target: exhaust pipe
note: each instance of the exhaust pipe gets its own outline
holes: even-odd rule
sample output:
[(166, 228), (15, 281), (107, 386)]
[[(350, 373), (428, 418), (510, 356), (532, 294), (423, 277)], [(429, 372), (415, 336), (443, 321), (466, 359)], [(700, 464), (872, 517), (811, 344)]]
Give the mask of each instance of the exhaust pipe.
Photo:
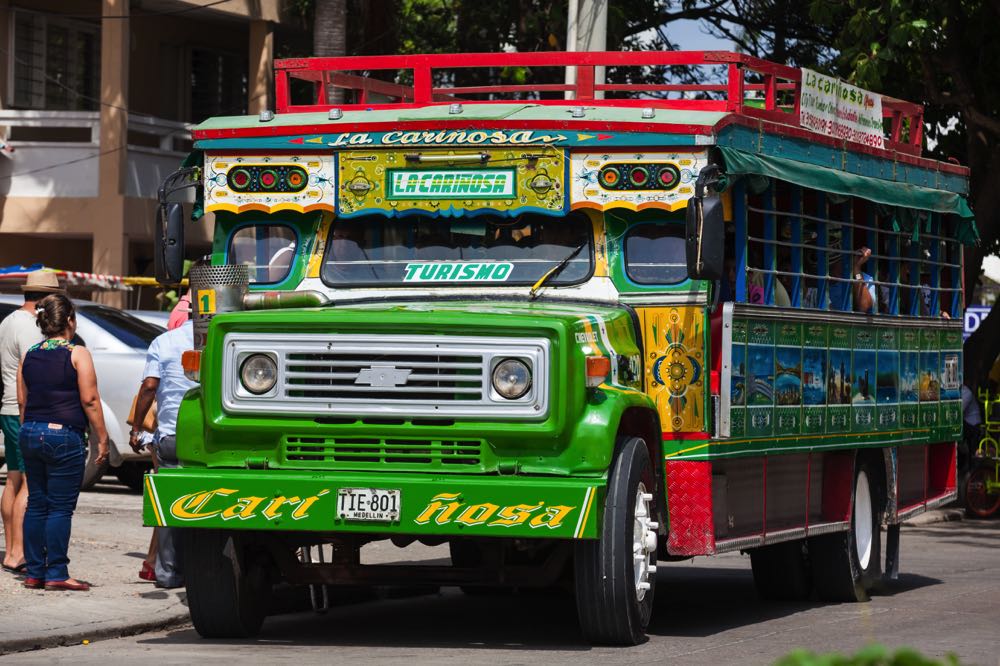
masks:
[(249, 286), (249, 267), (242, 264), (228, 264), (219, 266), (205, 265), (195, 265), (189, 270), (190, 291), (191, 289), (194, 326), (194, 350), (201, 350), (205, 348), (209, 323), (216, 314), (243, 310)]

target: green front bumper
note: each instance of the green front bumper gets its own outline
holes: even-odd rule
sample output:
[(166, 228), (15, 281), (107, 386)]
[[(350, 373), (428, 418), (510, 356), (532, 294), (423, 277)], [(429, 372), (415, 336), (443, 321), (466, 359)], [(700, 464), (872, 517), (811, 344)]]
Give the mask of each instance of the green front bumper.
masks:
[[(535, 538), (597, 538), (605, 487), (602, 479), (505, 476), (476, 476), (347, 472), (326, 473), (259, 470), (214, 470), (188, 468), (166, 470), (146, 476), (143, 507), (144, 525), (157, 526), (286, 531)], [(338, 490), (342, 488), (399, 489), (401, 502), (398, 522), (351, 521), (337, 517)]]

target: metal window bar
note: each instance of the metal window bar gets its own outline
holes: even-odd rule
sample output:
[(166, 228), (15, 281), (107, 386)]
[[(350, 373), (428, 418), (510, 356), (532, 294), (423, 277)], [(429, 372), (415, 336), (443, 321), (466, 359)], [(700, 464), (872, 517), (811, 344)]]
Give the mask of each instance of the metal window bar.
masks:
[(812, 218), (816, 221), (817, 263), (817, 271), (820, 272), (820, 266), (824, 267), (817, 281), (817, 295), (816, 308), (821, 309), (826, 309), (828, 284), (827, 280), (828, 266), (828, 255), (829, 237), (826, 217), (829, 213), (828, 201), (824, 192), (817, 192), (817, 214), (824, 216), (820, 218)]
[[(809, 273), (794, 273), (790, 271), (770, 270), (748, 266), (748, 270), (759, 272), (763, 274), (770, 273), (776, 275), (794, 277), (817, 277)], [(926, 289), (939, 292), (959, 292), (962, 290), (957, 287), (931, 287), (928, 285), (915, 285), (914, 288), (918, 289)], [(895, 282), (875, 280), (873, 278), (872, 283), (878, 286), (886, 286), (890, 287), (894, 285), (901, 286), (911, 286), (911, 285)], [(854, 282), (853, 277), (846, 277), (826, 276), (827, 280), (839, 282)]]
[[(772, 243), (783, 246), (803, 248), (803, 249), (818, 248), (817, 244), (807, 243), (797, 243), (789, 241), (778, 241), (780, 240), (769, 241), (764, 238), (753, 236), (748, 236), (746, 240), (761, 243)], [(947, 268), (960, 268), (960, 264), (953, 263), (945, 261), (934, 261), (926, 259), (922, 262), (929, 265), (932, 264)], [(827, 248), (828, 252), (842, 255), (847, 254), (855, 254), (856, 250), (851, 250)], [(871, 258), (890, 260), (899, 259), (890, 255), (883, 255), (872, 253)]]
[[(865, 213), (867, 229), (866, 234), (866, 245), (873, 253), (870, 258), (870, 269), (868, 272), (873, 276), (873, 280), (877, 280), (881, 277), (882, 263), (882, 259), (874, 254), (874, 251), (879, 248), (878, 237), (878, 220), (875, 214), (875, 208), (871, 205), (865, 205)], [(876, 289), (873, 305), (873, 312), (879, 313), (879, 298), (878, 289)]]
[[(937, 289), (941, 283), (941, 267), (937, 260), (940, 255), (940, 243), (932, 243), (930, 251), (930, 260), (922, 262), (922, 266), (928, 266), (929, 276), (929, 285), (932, 289), (931, 294), (931, 300), (928, 315), (937, 315), (940, 311), (940, 301)], [(936, 230), (940, 230), (941, 219), (939, 214), (931, 213), (931, 227)]]
[[(837, 204), (841, 211), (843, 218), (840, 222), (847, 225), (841, 228), (841, 249), (854, 247), (854, 233), (855, 225), (853, 221), (853, 199), (849, 199), (843, 203)], [(854, 291), (850, 287), (843, 290), (841, 307), (839, 309), (843, 311), (854, 311)], [(847, 278), (853, 277), (852, 266), (848, 266), (849, 262), (842, 259), (839, 263), (840, 278)]]
[[(790, 193), (790, 208), (795, 215), (791, 222), (791, 241), (794, 245), (791, 251), (791, 265), (792, 271), (801, 273), (803, 269), (802, 222), (800, 217), (802, 210), (802, 186), (792, 186)], [(793, 276), (791, 283), (790, 305), (794, 308), (801, 308), (803, 282), (801, 276)]]
[[(865, 225), (847, 221), (830, 219), (826, 217), (820, 217), (806, 214), (774, 210), (770, 211), (752, 206), (748, 202), (747, 209), (750, 212), (765, 214), (769, 213), (779, 217), (798, 217), (804, 220), (819, 223), (825, 223), (863, 229), (868, 229)], [(958, 244), (957, 239), (949, 238), (931, 233), (920, 232), (919, 239), (929, 239), (941, 241), (951, 244)], [(889, 229), (881, 229), (880, 233), (890, 234), (901, 237), (908, 237), (912, 236), (912, 232), (904, 231), (896, 231)]]
[[(776, 237), (776, 218), (774, 214), (775, 202), (775, 181), (771, 179), (767, 188), (761, 198), (767, 203), (770, 210), (764, 213), (764, 230), (766, 241), (763, 254), (764, 264), (773, 270), (776, 266), (776, 254), (774, 244)], [(763, 286), (764, 294), (764, 305), (775, 305), (775, 278), (773, 273), (769, 271), (764, 274)]]
[(898, 285), (900, 273), (899, 250), (899, 240), (898, 236), (890, 235), (886, 242), (889, 249), (890, 255), (888, 259), (888, 278), (891, 285), (889, 293), (888, 312), (893, 315), (899, 315), (899, 285)]
[(733, 214), (735, 230), (735, 240), (734, 256), (736, 271), (734, 302), (745, 303), (747, 299), (747, 244), (746, 240), (748, 232), (747, 219), (747, 199), (744, 179), (739, 179), (733, 186), (732, 200), (733, 204)]

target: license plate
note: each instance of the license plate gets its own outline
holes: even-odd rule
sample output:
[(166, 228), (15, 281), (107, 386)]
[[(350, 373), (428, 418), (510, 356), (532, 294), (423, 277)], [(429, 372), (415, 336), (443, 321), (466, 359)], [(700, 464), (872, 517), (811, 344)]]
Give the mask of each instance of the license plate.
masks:
[(338, 500), (337, 517), (347, 520), (389, 522), (398, 521), (401, 505), (400, 490), (394, 489), (352, 488), (341, 488), (338, 492)]

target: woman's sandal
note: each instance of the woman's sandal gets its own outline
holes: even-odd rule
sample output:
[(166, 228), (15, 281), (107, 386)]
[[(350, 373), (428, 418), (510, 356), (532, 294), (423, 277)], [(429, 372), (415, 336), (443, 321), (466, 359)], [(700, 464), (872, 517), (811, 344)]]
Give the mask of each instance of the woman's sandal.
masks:
[(156, 581), (155, 571), (153, 567), (148, 564), (150, 563), (143, 561), (141, 569), (138, 576), (141, 580), (150, 581)]
[(47, 591), (89, 591), (91, 587), (89, 583), (82, 581), (77, 581), (70, 579), (69, 580), (59, 581), (46, 581), (43, 588)]
[(22, 562), (22, 563), (13, 567), (5, 564), (0, 565), (4, 571), (14, 574), (23, 574), (26, 570), (26, 562)]

